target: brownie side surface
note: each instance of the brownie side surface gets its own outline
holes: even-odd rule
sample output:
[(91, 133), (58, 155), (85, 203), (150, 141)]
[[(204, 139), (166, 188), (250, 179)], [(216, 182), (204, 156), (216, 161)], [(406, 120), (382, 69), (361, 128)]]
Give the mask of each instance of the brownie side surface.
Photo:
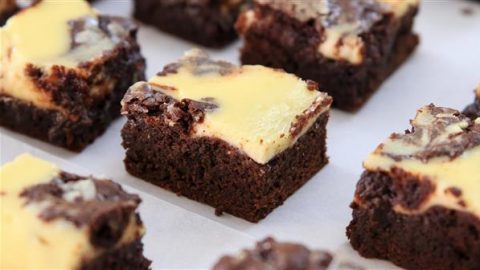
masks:
[[(112, 51), (105, 54), (99, 61), (82, 63), (79, 68), (83, 70), (89, 76), (83, 76), (78, 73), (59, 66), (54, 66), (49, 74), (44, 73), (41, 69), (32, 65), (26, 68), (27, 75), (39, 89), (49, 96), (51, 100), (60, 110), (38, 108), (31, 104), (9, 96), (5, 94), (0, 95), (0, 125), (13, 130), (73, 151), (81, 151), (97, 137), (103, 133), (110, 123), (120, 115), (120, 102), (125, 92), (132, 83), (145, 78), (145, 60), (141, 54), (139, 46), (135, 39), (136, 35), (136, 28), (131, 30), (129, 39), (117, 45)], [(114, 86), (112, 90), (102, 94), (92, 95), (90, 90), (97, 85), (103, 85), (108, 81), (113, 82)]]
[(413, 21), (418, 9), (412, 7), (401, 20), (395, 20), (392, 15), (387, 15), (380, 21), (373, 25), (369, 31), (360, 35), (365, 44), (365, 60), (360, 64), (356, 65), (343, 61), (331, 60), (321, 55), (318, 51), (318, 45), (322, 37), (314, 25), (308, 22), (303, 23), (281, 12), (267, 6), (257, 5), (256, 10), (258, 20), (245, 30), (245, 18), (240, 18), (237, 23), (237, 27), (245, 40), (245, 44), (241, 51), (241, 60), (243, 64), (260, 64), (276, 68), (282, 68), (303, 78), (316, 81), (334, 98), (334, 106), (344, 110), (353, 111), (361, 107), (386, 78), (400, 66), (412, 53), (418, 44), (420, 38), (412, 32)]
[(82, 270), (94, 270), (98, 269), (119, 270), (127, 270), (136, 269), (141, 270), (146, 269), (150, 269), (151, 262), (143, 256), (143, 245), (140, 239), (134, 242), (120, 247), (115, 249), (106, 251), (100, 256), (92, 260), (83, 262), (80, 268)]
[(237, 35), (234, 27), (235, 21), (240, 10), (240, 5), (228, 7), (223, 11), (221, 6), (225, 1), (206, 1), (194, 3), (187, 1), (181, 1), (165, 3), (167, 1), (149, 0), (136, 0), (134, 3), (134, 17), (143, 22), (154, 26), (166, 32), (180, 37), (187, 40), (209, 47), (222, 47), (236, 39)]
[(326, 132), (325, 128), (328, 118), (328, 112), (320, 116), (305, 135), (300, 137), (294, 146), (286, 150), (264, 165), (257, 163), (234, 147), (219, 139), (204, 137), (192, 137), (190, 132), (198, 112), (194, 103), (186, 101), (179, 102), (158, 92), (148, 92), (141, 95), (126, 95), (124, 113), (127, 114), (128, 120), (122, 131), (123, 145), (126, 150), (125, 164), (128, 171), (133, 175), (181, 195), (213, 206), (218, 214), (226, 212), (253, 222), (258, 222), (275, 208), (283, 203), (288, 197), (305, 183), (328, 162), (325, 142)]
[(433, 188), (428, 181), (421, 181), (414, 176), (406, 174), (400, 175), (394, 179), (389, 174), (378, 172), (365, 172), (357, 186), (356, 199), (351, 206), (353, 210), (353, 219), (347, 229), (347, 234), (353, 247), (364, 257), (371, 258), (385, 259), (407, 269), (443, 270), (452, 269), (480, 269), (480, 220), (475, 216), (469, 213), (457, 210), (448, 209), (442, 206), (435, 206), (422, 213), (416, 214), (402, 214), (393, 209), (394, 205), (399, 203), (403, 206), (409, 208), (415, 208), (432, 192)]

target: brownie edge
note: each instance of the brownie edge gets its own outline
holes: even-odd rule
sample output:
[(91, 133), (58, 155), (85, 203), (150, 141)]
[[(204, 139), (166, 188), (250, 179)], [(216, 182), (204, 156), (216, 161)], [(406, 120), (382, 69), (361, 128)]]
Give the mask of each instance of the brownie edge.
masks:
[(134, 0), (134, 17), (142, 22), (156, 27), (161, 30), (192, 42), (209, 47), (218, 48), (222, 47), (232, 42), (237, 38), (237, 34), (234, 28), (235, 21), (239, 13), (244, 1), (237, 1), (238, 3), (227, 4), (230, 1), (168, 1), (148, 0)]
[[(139, 80), (145, 79), (145, 60), (141, 54), (139, 45), (136, 41), (136, 28), (134, 28), (128, 40), (117, 45), (113, 50), (90, 62), (83, 63), (79, 69), (90, 74), (87, 78), (62, 67), (52, 67), (51, 77), (46, 78), (41, 70), (32, 66), (26, 68), (26, 72), (34, 84), (42, 91), (51, 96), (52, 102), (62, 110), (39, 108), (32, 104), (4, 94), (0, 94), (0, 125), (10, 129), (78, 153), (95, 140), (98, 136), (102, 135), (111, 122), (120, 116), (120, 101), (129, 86)], [(94, 84), (106, 80), (111, 80), (114, 85), (113, 89), (101, 95), (92, 96), (89, 91)]]
[(393, 208), (394, 203), (401, 202), (408, 205), (408, 201), (420, 201), (431, 193), (432, 189), (427, 187), (419, 180), (412, 176), (408, 177), (410, 184), (393, 184), (399, 179), (394, 179), (387, 174), (378, 172), (365, 172), (357, 186), (356, 199), (351, 206), (353, 210), (353, 219), (347, 229), (347, 234), (351, 244), (363, 257), (370, 258), (385, 259), (407, 269), (441, 270), (454, 269), (466, 270), (471, 269), (480, 269), (480, 220), (472, 214), (439, 206), (433, 207), (421, 214), (409, 215), (398, 213)]
[(398, 19), (394, 18), (390, 15), (384, 15), (383, 19), (374, 24), (370, 29), (359, 36), (366, 43), (363, 52), (364, 61), (359, 64), (353, 64), (346, 61), (330, 59), (318, 53), (318, 44), (324, 38), (322, 33), (311, 21), (303, 22), (271, 7), (262, 5), (256, 5), (254, 16), (258, 22), (244, 15), (240, 16), (237, 22), (237, 28), (245, 43), (241, 50), (241, 63), (246, 64), (258, 64), (276, 68), (281, 68), (302, 78), (318, 82), (334, 100), (333, 106), (346, 111), (357, 111), (392, 73), (400, 67), (412, 54), (419, 43), (419, 36), (411, 31), (418, 8), (412, 6), (403, 17)]
[(196, 120), (202, 118), (195, 104), (187, 101), (176, 101), (160, 92), (146, 89), (135, 89), (136, 92), (131, 88), (123, 100), (123, 113), (129, 118), (122, 130), (123, 146), (126, 150), (125, 165), (129, 173), (156, 185), (191, 199), (213, 206), (218, 214), (225, 212), (256, 223), (265, 217), (304, 184), (328, 162), (326, 151), (326, 126), (329, 116), (328, 111), (320, 115), (307, 132), (300, 137), (295, 144), (265, 164), (259, 164), (233, 146), (220, 139), (209, 137), (192, 137), (190, 132)]

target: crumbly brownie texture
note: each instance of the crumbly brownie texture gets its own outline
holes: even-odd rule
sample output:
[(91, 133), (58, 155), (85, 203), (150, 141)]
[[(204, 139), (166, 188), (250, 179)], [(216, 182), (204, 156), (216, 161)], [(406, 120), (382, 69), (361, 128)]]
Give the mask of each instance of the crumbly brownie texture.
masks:
[[(328, 119), (328, 112), (321, 116), (313, 125), (308, 132), (301, 137), (294, 146), (285, 151), (266, 164), (257, 163), (236, 148), (221, 140), (214, 138), (191, 138), (190, 132), (197, 116), (204, 114), (194, 103), (186, 101), (178, 102), (159, 92), (149, 91), (140, 95), (130, 92), (125, 96), (126, 104), (123, 110), (127, 113), (128, 121), (122, 130), (123, 146), (127, 149), (125, 163), (128, 172), (135, 176), (194, 200), (208, 204), (216, 208), (216, 214), (220, 215), (224, 212), (240, 217), (252, 222), (257, 222), (265, 217), (305, 183), (328, 162), (325, 143), (326, 137), (325, 127)], [(173, 120), (174, 126), (169, 126), (168, 122)]]
[(15, 0), (4, 0), (0, 1), (0, 26), (3, 26), (9, 17), (13, 15), (14, 13), (18, 11), (18, 7)]
[[(317, 81), (333, 97), (335, 106), (343, 110), (353, 111), (361, 107), (371, 95), (391, 73), (395, 71), (413, 52), (419, 41), (418, 36), (412, 32), (412, 26), (419, 7), (411, 5), (402, 16), (396, 16), (394, 12), (384, 10), (380, 4), (370, 0), (358, 1), (328, 0), (328, 11), (319, 10), (316, 14), (314, 8), (297, 9), (299, 14), (290, 14), (284, 11), (291, 2), (283, 1), (273, 2), (269, 0), (256, 1), (254, 9), (241, 15), (237, 22), (237, 28), (240, 34), (245, 40), (245, 44), (241, 51), (241, 61), (245, 64), (260, 64), (276, 68), (282, 68), (303, 78)], [(352, 29), (351, 20), (358, 25), (353, 35), (340, 33), (338, 36), (346, 38), (330, 41), (337, 37), (337, 30)], [(325, 37), (326, 29), (333, 29), (330, 37)], [(312, 3), (316, 8), (320, 5)]]
[(222, 47), (235, 40), (237, 36), (234, 25), (238, 15), (243, 6), (249, 1), (247, 0), (203, 0), (199, 1), (181, 0), (166, 1), (158, 0), (134, 0), (134, 17), (143, 22), (154, 26), (164, 31), (180, 37), (187, 40), (209, 47)]
[[(280, 205), (328, 162), (326, 154), (326, 126), (331, 98), (317, 91), (316, 85), (309, 86), (288, 74), (259, 67), (247, 68), (239, 67), (223, 62), (214, 62), (194, 52), (179, 62), (168, 66), (159, 75), (158, 80), (167, 80), (176, 75), (199, 80), (188, 83), (192, 87), (206, 82), (212, 90), (217, 80), (220, 87), (229, 87), (227, 81), (244, 82), (254, 89), (256, 72), (267, 72), (267, 78), (284, 78), (297, 87), (303, 84), (312, 90), (299, 88), (279, 90), (288, 94), (294, 91), (307, 91), (304, 95), (314, 99), (314, 103), (307, 105), (305, 112), (299, 111), (289, 132), (271, 137), (271, 132), (264, 134), (270, 125), (275, 133), (276, 123), (281, 122), (288, 109), (296, 105), (287, 103), (273, 105), (286, 107), (278, 119), (258, 122), (262, 129), (255, 135), (264, 136), (258, 143), (259, 137), (251, 137), (249, 125), (246, 130), (234, 124), (243, 119), (226, 117), (223, 122), (228, 126), (221, 126), (213, 117), (220, 117), (231, 108), (222, 108), (222, 104), (227, 104), (222, 93), (230, 90), (220, 88), (209, 93), (218, 96), (196, 100), (181, 98), (177, 99), (165, 93), (185, 93), (186, 89), (176, 89), (170, 84), (161, 85), (152, 79), (150, 83), (138, 83), (130, 88), (122, 101), (123, 107), (122, 112), (129, 118), (122, 131), (123, 145), (126, 150), (125, 165), (130, 173), (154, 184), (195, 200), (208, 204), (216, 208), (216, 214), (226, 212), (253, 222), (258, 222), (275, 208)], [(235, 134), (243, 134), (238, 142), (221, 134), (225, 130), (236, 130)], [(268, 92), (255, 97), (260, 104), (265, 101), (269, 102)], [(246, 102), (241, 106), (248, 106), (246, 111), (239, 110), (247, 115), (251, 103)], [(270, 150), (287, 147), (272, 156)], [(238, 104), (242, 104), (240, 100), (230, 105), (239, 108)], [(214, 126), (216, 131), (209, 133), (208, 128)], [(273, 116), (277, 110), (266, 110)], [(246, 89), (242, 83), (237, 89)], [(212, 81), (205, 82), (204, 78), (211, 78)], [(205, 136), (200, 130), (212, 135)], [(269, 89), (257, 89), (258, 91), (269, 91)], [(199, 64), (193, 68), (190, 63)], [(278, 145), (280, 141), (288, 145)], [(251, 113), (244, 117), (253, 117)], [(191, 68), (193, 73), (186, 72)]]
[(395, 134), (375, 151), (364, 163), (366, 169), (357, 185), (354, 201), (351, 206), (353, 210), (353, 219), (347, 229), (347, 234), (353, 247), (362, 255), (368, 258), (385, 259), (407, 269), (443, 270), (450, 269), (480, 269), (480, 263), (480, 227), (478, 195), (480, 191), (478, 183), (480, 153), (480, 121), (473, 122), (455, 110), (431, 106), (423, 107), (412, 123), (414, 128), (403, 135)]
[(377, 172), (365, 172), (357, 186), (356, 193), (362, 204), (352, 203), (353, 219), (347, 229), (347, 234), (353, 247), (363, 256), (369, 258), (385, 259), (407, 269), (443, 270), (454, 269), (479, 269), (480, 245), (480, 221), (478, 217), (467, 212), (452, 210), (443, 206), (432, 207), (422, 214), (412, 215), (401, 214), (394, 210), (394, 206), (399, 203), (416, 205), (426, 199), (432, 191), (432, 187), (424, 184), (421, 180), (412, 175), (401, 173), (392, 176), (388, 174)]
[[(7, 268), (28, 268), (32, 266), (43, 268), (55, 267), (73, 269), (148, 269), (150, 262), (142, 256), (143, 248), (141, 241), (144, 231), (140, 217), (136, 211), (141, 201), (138, 196), (125, 192), (122, 187), (112, 181), (74, 175), (61, 171), (54, 165), (27, 155), (22, 155), (13, 162), (6, 165), (0, 171), (2, 178), (1, 201), (10, 207), (2, 210), (2, 246), (15, 245), (10, 241), (15, 241), (16, 248), (2, 252), (3, 259), (0, 265)], [(47, 254), (62, 252), (62, 254), (56, 254), (60, 259), (45, 260)], [(23, 262), (15, 259), (20, 255), (16, 252), (21, 252), (27, 259)], [(20, 172), (27, 166), (31, 172)], [(34, 234), (36, 238), (30, 239)]]
[[(17, 91), (15, 87), (19, 87), (15, 80), (5, 81), (4, 89), (0, 89), (0, 125), (36, 138), (73, 151), (80, 151), (102, 134), (108, 126), (120, 113), (120, 102), (125, 92), (132, 83), (144, 79), (145, 61), (140, 52), (139, 46), (136, 40), (137, 26), (130, 20), (117, 17), (98, 16), (98, 26), (92, 26), (92, 21), (88, 19), (81, 19), (70, 21), (70, 29), (73, 40), (70, 51), (72, 58), (81, 55), (80, 51), (96, 42), (100, 43), (108, 38), (117, 43), (109, 50), (105, 51), (91, 60), (81, 62), (74, 66), (53, 65), (49, 66), (30, 64), (23, 66), (24, 70), (20, 71), (24, 85), (20, 86), (22, 91)], [(36, 94), (42, 98), (29, 100), (14, 95), (23, 91), (34, 91), (34, 93), (23, 96), (30, 97)], [(103, 35), (104, 39), (100, 41), (95, 38)], [(25, 90), (30, 87), (36, 90)]]
[(294, 243), (289, 243), (277, 242), (271, 237), (257, 243), (255, 248), (251, 250), (244, 250), (237, 256), (224, 256), (214, 265), (213, 270), (233, 270), (252, 269), (265, 270), (269, 269), (284, 270), (324, 270), (328, 269), (334, 257), (330, 253), (323, 251), (312, 251), (302, 245)]
[(479, 86), (476, 91), (476, 95), (475, 100), (472, 104), (465, 108), (464, 112), (463, 113), (469, 117), (473, 120), (474, 120), (479, 117), (480, 117), (480, 86)]

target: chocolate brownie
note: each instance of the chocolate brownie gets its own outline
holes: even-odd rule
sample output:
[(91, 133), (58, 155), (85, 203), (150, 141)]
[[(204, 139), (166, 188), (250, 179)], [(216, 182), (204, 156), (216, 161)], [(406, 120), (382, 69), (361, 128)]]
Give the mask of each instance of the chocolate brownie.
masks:
[(278, 242), (270, 237), (257, 243), (254, 249), (248, 250), (244, 250), (239, 254), (235, 256), (224, 256), (213, 266), (213, 270), (245, 270), (249, 269), (262, 270), (330, 270), (360, 270), (365, 269), (354, 263), (336, 258), (329, 251), (315, 250), (311, 250), (301, 244), (288, 242)]
[(0, 26), (3, 26), (9, 17), (13, 15), (14, 13), (18, 11), (18, 7), (15, 0), (0, 0)]
[(475, 92), (476, 96), (474, 101), (471, 105), (467, 106), (463, 112), (463, 113), (469, 117), (473, 120), (474, 120), (479, 117), (480, 117), (480, 85), (479, 85)]
[(63, 171), (53, 164), (30, 155), (25, 154), (0, 168), (1, 184), (0, 188), (1, 218), (0, 242), (2, 247), (0, 265), (1, 269), (112, 269), (148, 269), (151, 262), (143, 256), (143, 246), (141, 240), (145, 231), (137, 209), (141, 201), (138, 196), (124, 191), (121, 186), (109, 180), (78, 176)]
[(351, 206), (353, 210), (353, 219), (347, 229), (347, 234), (353, 247), (362, 255), (369, 258), (385, 259), (407, 269), (441, 270), (454, 269), (480, 269), (480, 195), (480, 119), (473, 121), (456, 110), (429, 105), (420, 109), (412, 123), (413, 128), (404, 134), (394, 134), (374, 151), (364, 163), (365, 170), (357, 186), (354, 200)]
[(148, 82), (137, 83), (129, 89), (122, 102), (122, 113), (129, 118), (122, 131), (123, 145), (126, 150), (125, 164), (128, 171), (133, 175), (183, 196), (208, 204), (216, 208), (216, 214), (226, 212), (253, 222), (258, 222), (304, 184), (328, 162), (326, 154), (326, 128), (331, 98), (319, 90), (315, 82), (306, 82), (282, 71), (259, 66), (237, 66), (221, 61), (213, 61), (202, 51), (194, 50), (189, 52), (178, 62), (169, 65)]
[[(8, 25), (2, 28), (3, 45), (0, 54), (2, 81), (0, 88), (0, 125), (25, 134), (74, 151), (80, 151), (102, 133), (112, 121), (120, 115), (120, 101), (125, 92), (132, 83), (144, 79), (145, 61), (141, 54), (136, 39), (137, 26), (130, 19), (99, 15), (84, 1), (74, 1), (62, 2), (46, 0), (40, 1), (11, 18)], [(39, 25), (35, 29), (30, 25)]]
[(237, 30), (246, 42), (241, 51), (241, 60), (243, 64), (259, 64), (277, 68), (282, 68), (303, 78), (317, 81), (333, 98), (335, 107), (344, 110), (353, 111), (361, 107), (386, 78), (398, 68), (413, 52), (419, 41), (418, 36), (412, 32), (412, 26), (418, 10), (419, 0), (330, 0), (322, 1), (310, 0), (300, 1), (278, 0), (255, 0), (253, 9), (241, 14), (237, 22)]
[(247, 5), (250, 0), (173, 0), (166, 1), (161, 0), (134, 0), (134, 17), (143, 22), (154, 26), (164, 31), (190, 41), (209, 47), (222, 47), (235, 40), (237, 36), (234, 25), (240, 10)]

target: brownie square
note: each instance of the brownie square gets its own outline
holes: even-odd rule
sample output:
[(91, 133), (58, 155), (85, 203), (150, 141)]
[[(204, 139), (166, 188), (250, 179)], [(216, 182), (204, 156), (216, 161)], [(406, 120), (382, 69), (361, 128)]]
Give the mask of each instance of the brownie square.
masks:
[[(128, 87), (134, 82), (144, 79), (145, 63), (136, 40), (137, 26), (131, 20), (118, 17), (98, 15), (84, 1), (71, 1), (68, 5), (52, 1), (42, 1), (24, 10), (10, 19), (11, 23), (3, 28), (3, 41), (0, 71), (3, 75), (0, 90), (0, 125), (13, 130), (74, 151), (80, 151), (102, 134), (111, 122), (120, 115), (120, 101)], [(50, 27), (43, 32), (47, 37), (43, 39), (24, 25), (35, 24), (36, 14), (45, 14), (43, 24)], [(66, 23), (68, 31), (59, 26)]]
[(144, 257), (142, 239), (145, 229), (137, 210), (141, 200), (137, 195), (128, 193), (119, 185), (110, 180), (91, 177), (85, 177), (65, 172), (52, 163), (39, 159), (28, 154), (23, 154), (0, 168), (1, 183), (0, 190), (1, 219), (0, 242), (2, 259), (0, 263), (0, 269), (75, 269), (79, 270), (102, 269), (115, 269), (119, 270), (136, 269), (149, 269), (150, 261)]
[(412, 31), (413, 22), (418, 10), (418, 0), (393, 1), (379, 0), (370, 0), (352, 1), (348, 0), (328, 1), (255, 0), (253, 9), (242, 14), (237, 21), (237, 30), (245, 41), (241, 54), (242, 64), (259, 64), (282, 69), (294, 73), (300, 77), (318, 82), (334, 99), (333, 105), (341, 110), (353, 111), (359, 109), (389, 75), (393, 73), (413, 52), (420, 39)]
[[(237, 67), (225, 62), (210, 60), (202, 51), (191, 51), (178, 62), (168, 66), (148, 83), (138, 83), (129, 89), (122, 102), (122, 113), (129, 118), (122, 131), (123, 145), (126, 150), (125, 166), (130, 174), (186, 197), (215, 207), (217, 215), (226, 212), (252, 222), (257, 222), (266, 216), (305, 183), (329, 161), (326, 155), (326, 126), (329, 114), (328, 109), (332, 99), (319, 91), (315, 83), (306, 83), (289, 74), (263, 67)], [(283, 84), (292, 84), (298, 88), (279, 89), (281, 104), (268, 105), (270, 96), (275, 100), (275, 88)], [(257, 122), (266, 130), (271, 127), (272, 133), (259, 130), (257, 136), (243, 129), (243, 124), (253, 128), (251, 122)], [(254, 115), (249, 112), (251, 104), (241, 103), (242, 99), (257, 101), (258, 106), (252, 106), (253, 113), (258, 113), (253, 108), (265, 108), (264, 114)], [(295, 116), (286, 111), (288, 107), (297, 107), (300, 103), (306, 106), (299, 111), (294, 111)], [(240, 139), (226, 136), (229, 130), (234, 130), (233, 134), (247, 132)], [(304, 100), (285, 99), (282, 95), (295, 95), (304, 95)], [(274, 127), (277, 121), (291, 125), (288, 129)], [(175, 96), (189, 91), (198, 97)], [(253, 78), (257, 78), (265, 88), (258, 88)], [(273, 121), (268, 114), (276, 115)], [(243, 83), (241, 87), (237, 87), (236, 82)], [(285, 111), (279, 111), (283, 107)]]
[(480, 172), (480, 120), (474, 122), (456, 110), (430, 105), (419, 110), (417, 116), (412, 122), (413, 128), (403, 135), (394, 134), (374, 151), (364, 163), (365, 170), (357, 186), (354, 200), (351, 206), (353, 210), (353, 218), (347, 229), (347, 234), (353, 247), (363, 256), (369, 258), (386, 259), (406, 269), (444, 270), (449, 269), (480, 269), (480, 220), (479, 216)]
[(474, 120), (479, 117), (480, 117), (480, 85), (476, 90), (475, 92), (476, 96), (474, 102), (468, 106), (464, 109), (463, 113), (469, 117), (473, 120)]
[(134, 17), (143, 22), (166, 32), (198, 44), (209, 47), (222, 47), (235, 40), (237, 36), (234, 26), (235, 22), (240, 11), (249, 0), (208, 0), (202, 1), (180, 0), (167, 1), (161, 0), (134, 0)]

